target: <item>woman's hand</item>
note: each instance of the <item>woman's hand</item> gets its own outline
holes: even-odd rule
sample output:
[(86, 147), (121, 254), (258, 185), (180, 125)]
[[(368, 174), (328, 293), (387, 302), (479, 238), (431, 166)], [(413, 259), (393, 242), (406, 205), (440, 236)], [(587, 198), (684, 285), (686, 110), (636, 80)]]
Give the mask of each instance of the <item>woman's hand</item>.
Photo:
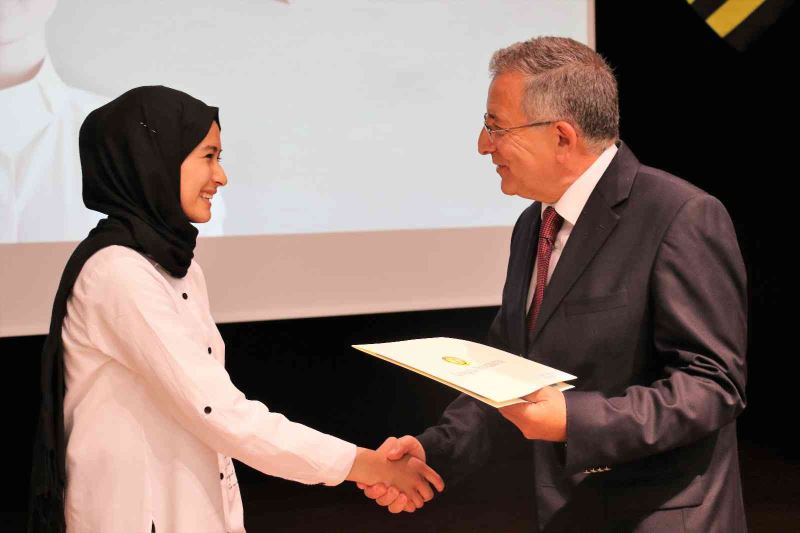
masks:
[[(432, 484), (440, 493), (444, 488), (444, 484), (441, 478), (432, 468), (416, 457), (408, 455), (396, 460), (389, 460), (384, 454), (368, 449), (358, 448), (355, 461), (347, 479), (358, 483), (360, 487), (375, 485), (380, 483), (388, 487), (394, 487), (402, 495), (398, 499), (402, 502), (403, 496), (417, 508), (421, 508), (425, 501), (430, 501), (433, 497)], [(410, 509), (410, 505), (396, 506), (398, 510), (392, 512), (401, 512), (403, 508)]]
[[(379, 505), (387, 508), (388, 512), (397, 513), (402, 511), (413, 512), (417, 509), (415, 503), (399, 492), (398, 488), (381, 483), (369, 486), (359, 482), (357, 487), (364, 491), (365, 496), (373, 500)], [(400, 438), (389, 437), (376, 451), (390, 460), (398, 460), (407, 455), (418, 459), (423, 462), (427, 462), (425, 451), (420, 442), (413, 436), (407, 435)], [(436, 488), (441, 492), (443, 488), (443, 484)]]

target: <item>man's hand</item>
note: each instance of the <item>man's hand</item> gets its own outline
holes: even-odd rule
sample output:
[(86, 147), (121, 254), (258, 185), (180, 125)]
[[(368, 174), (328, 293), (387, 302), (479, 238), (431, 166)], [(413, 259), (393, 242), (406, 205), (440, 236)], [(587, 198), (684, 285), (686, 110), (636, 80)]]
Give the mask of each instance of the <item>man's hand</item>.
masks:
[(515, 404), (499, 409), (500, 413), (517, 427), (527, 439), (531, 439), (558, 442), (566, 442), (566, 405), (564, 394), (554, 387), (546, 387), (524, 397), (528, 403)]
[[(346, 479), (357, 483), (359, 487), (373, 486), (380, 483), (394, 489), (397, 493), (396, 501), (401, 494), (406, 501), (401, 500), (395, 504), (392, 500), (392, 512), (399, 512), (406, 508), (411, 511), (421, 508), (425, 502), (433, 498), (432, 485), (441, 491), (443, 487), (443, 482), (440, 476), (423, 461), (410, 454), (395, 453), (392, 459), (384, 452), (359, 447), (356, 451), (356, 456)], [(392, 448), (385, 446), (387, 450)]]
[[(396, 513), (403, 511), (412, 512), (423, 505), (417, 506), (396, 488), (392, 486), (388, 487), (381, 483), (370, 486), (358, 482), (358, 487), (364, 491), (365, 496), (376, 501), (380, 505), (388, 508), (389, 512)], [(390, 436), (377, 450), (378, 453), (384, 454), (387, 459), (394, 461), (399, 460), (408, 455), (412, 457), (411, 461), (425, 462), (425, 453), (424, 449), (417, 439), (408, 435), (398, 439)], [(440, 478), (435, 482), (431, 482), (440, 493), (444, 488), (444, 482)], [(424, 501), (430, 501), (433, 496), (432, 490), (429, 494), (423, 494)]]

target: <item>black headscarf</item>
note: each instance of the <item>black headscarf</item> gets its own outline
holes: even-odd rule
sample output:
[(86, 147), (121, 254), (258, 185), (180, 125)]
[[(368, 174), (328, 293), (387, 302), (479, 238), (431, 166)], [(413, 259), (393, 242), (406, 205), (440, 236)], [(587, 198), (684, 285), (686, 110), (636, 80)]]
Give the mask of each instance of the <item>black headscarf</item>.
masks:
[(67, 262), (55, 297), (49, 331), (41, 357), (41, 386), (42, 400), (34, 445), (28, 530), (33, 533), (65, 532), (64, 502), (66, 481), (65, 464), (66, 443), (63, 418), (64, 380), (63, 348), (61, 334), (68, 298), (84, 263), (97, 251), (111, 245), (126, 246), (150, 257), (175, 277), (184, 277), (190, 265), (198, 233), (182, 210), (180, 203), (180, 168), (184, 159), (205, 138), (214, 120), (219, 124), (218, 110), (180, 91), (160, 86), (135, 88), (89, 114), (80, 129), (79, 145), (83, 179), (83, 200), (88, 208), (107, 214), (77, 247)]

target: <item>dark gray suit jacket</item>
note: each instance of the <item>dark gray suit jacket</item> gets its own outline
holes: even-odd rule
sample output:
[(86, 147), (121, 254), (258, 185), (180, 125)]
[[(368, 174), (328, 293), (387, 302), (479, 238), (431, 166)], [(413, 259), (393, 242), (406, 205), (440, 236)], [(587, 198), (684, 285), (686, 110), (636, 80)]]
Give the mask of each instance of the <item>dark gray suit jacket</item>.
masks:
[[(745, 406), (746, 276), (734, 229), (726, 210), (718, 200), (686, 182), (657, 169), (643, 166), (623, 143), (588, 200), (561, 255), (545, 293), (535, 332), (528, 334), (525, 325), (525, 305), (537, 244), (541, 205), (537, 201), (522, 213), (512, 233), (510, 256), (502, 303), (490, 332), (490, 345), (578, 375), (575, 389), (565, 393), (567, 410), (567, 444), (531, 441), (538, 531), (669, 531), (734, 532), (746, 530), (738, 466), (735, 419)], [(439, 423), (419, 436), (431, 465), (452, 482), (484, 465), (511, 424), (492, 408), (463, 395), (448, 407)]]

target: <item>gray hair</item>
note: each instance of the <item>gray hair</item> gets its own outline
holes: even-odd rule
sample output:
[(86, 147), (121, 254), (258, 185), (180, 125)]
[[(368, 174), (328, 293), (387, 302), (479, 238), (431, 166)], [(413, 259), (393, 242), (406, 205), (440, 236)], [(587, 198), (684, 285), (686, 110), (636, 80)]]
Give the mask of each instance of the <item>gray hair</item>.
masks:
[(527, 77), (526, 89), (522, 104), (523, 110), (531, 120), (564, 119), (577, 127), (592, 150), (599, 152), (619, 138), (619, 110), (617, 84), (612, 70), (600, 55), (587, 46), (572, 39), (559, 37), (539, 37), (523, 42), (516, 43), (494, 52), (489, 68), (493, 77), (512, 71), (520, 72)]

